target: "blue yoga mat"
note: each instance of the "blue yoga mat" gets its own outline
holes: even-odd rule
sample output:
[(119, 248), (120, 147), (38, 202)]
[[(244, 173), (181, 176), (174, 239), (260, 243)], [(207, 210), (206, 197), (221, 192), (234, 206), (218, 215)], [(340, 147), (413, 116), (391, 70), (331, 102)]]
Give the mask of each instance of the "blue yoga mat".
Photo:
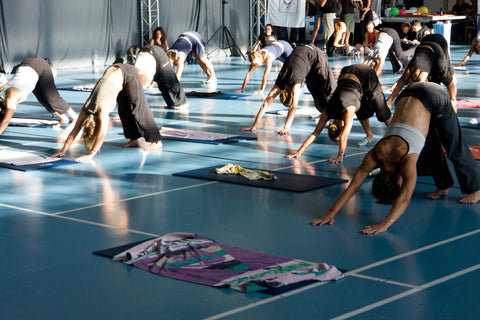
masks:
[(480, 68), (475, 66), (455, 66), (454, 68), (456, 72), (462, 72), (473, 73), (475, 74), (480, 73)]
[(244, 136), (212, 132), (181, 129), (164, 127), (160, 130), (163, 140), (170, 140), (192, 142), (200, 143), (215, 144), (228, 144), (235, 143), (241, 141), (252, 140), (256, 140), (256, 137), (250, 136)]
[[(343, 179), (304, 175), (276, 171), (272, 173), (278, 178), (274, 180), (250, 180), (240, 175), (234, 174), (217, 174), (214, 169), (222, 167), (223, 165), (214, 166), (175, 173), (172, 175), (187, 177), (204, 179), (245, 185), (282, 190), (299, 192), (303, 192), (321, 188), (337, 184), (349, 182), (347, 180)], [(248, 168), (254, 170), (256, 169)]]
[(10, 169), (22, 171), (29, 171), (34, 170), (45, 169), (62, 166), (67, 165), (75, 164), (79, 163), (71, 160), (61, 159), (59, 159), (58, 161), (39, 163), (24, 165), (16, 165), (8, 163), (0, 162), (0, 167), (8, 168)]
[(41, 119), (21, 118), (12, 118), (9, 123), (8, 126), (29, 127), (51, 127), (54, 125), (58, 124), (58, 120), (45, 119)]
[(480, 129), (480, 123), (476, 123), (478, 124), (466, 124), (460, 126), (463, 128), (479, 129)]
[(38, 154), (23, 151), (4, 149), (0, 149), (0, 167), (2, 167), (22, 171), (26, 171), (33, 170), (44, 169), (66, 165), (70, 164), (79, 163), (74, 161), (57, 158), (53, 158)]
[(189, 97), (198, 97), (216, 99), (222, 99), (231, 100), (236, 99), (247, 98), (251, 96), (251, 94), (239, 93), (225, 93), (220, 91), (214, 92), (202, 92), (192, 91), (190, 92), (186, 92), (186, 96)]

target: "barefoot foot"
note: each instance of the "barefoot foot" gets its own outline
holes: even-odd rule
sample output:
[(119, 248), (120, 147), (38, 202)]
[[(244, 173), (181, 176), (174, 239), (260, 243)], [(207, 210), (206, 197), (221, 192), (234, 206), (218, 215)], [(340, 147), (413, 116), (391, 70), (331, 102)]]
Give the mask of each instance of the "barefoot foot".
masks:
[(160, 141), (156, 142), (153, 142), (145, 147), (144, 149), (147, 151), (154, 150), (161, 150), (163, 146), (162, 142)]
[(473, 204), (479, 201), (480, 199), (480, 190), (479, 190), (475, 192), (470, 194), (464, 198), (458, 201), (461, 203), (464, 204)]
[(123, 144), (122, 147), (126, 148), (130, 147), (137, 148), (141, 148), (142, 146), (141, 140), (140, 138), (138, 139), (131, 140), (128, 142)]
[(428, 199), (434, 199), (432, 200), (438, 199), (443, 196), (447, 195), (448, 193), (448, 189), (436, 189), (436, 190), (426, 195)]

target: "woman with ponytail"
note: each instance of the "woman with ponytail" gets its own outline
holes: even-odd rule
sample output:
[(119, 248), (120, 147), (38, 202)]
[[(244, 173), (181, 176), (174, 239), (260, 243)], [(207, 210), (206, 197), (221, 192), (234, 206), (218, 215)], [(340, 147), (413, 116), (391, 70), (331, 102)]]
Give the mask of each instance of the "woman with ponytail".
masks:
[(83, 129), (81, 140), (88, 153), (76, 158), (75, 161), (86, 161), (92, 159), (100, 149), (105, 139), (108, 127), (110, 112), (114, 110), (118, 102), (118, 112), (123, 127), (124, 135), (129, 141), (122, 147), (142, 147), (141, 137), (143, 136), (146, 141), (151, 143), (145, 147), (145, 150), (161, 149), (162, 145), (160, 133), (147, 102), (139, 75), (134, 66), (125, 64), (116, 63), (108, 68), (97, 83), (88, 99), (84, 105), (77, 120), (62, 149), (51, 157), (60, 157), (64, 155), (79, 133)]

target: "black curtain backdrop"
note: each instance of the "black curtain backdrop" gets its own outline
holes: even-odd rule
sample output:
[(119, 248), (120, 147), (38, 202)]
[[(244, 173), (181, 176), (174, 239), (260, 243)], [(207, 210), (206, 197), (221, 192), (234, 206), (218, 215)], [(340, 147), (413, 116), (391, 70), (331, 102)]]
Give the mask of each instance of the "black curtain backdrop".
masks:
[[(13, 67), (25, 59), (32, 57), (49, 58), (56, 68), (85, 67), (91, 65), (91, 55), (93, 50), (98, 50), (99, 64), (111, 65), (117, 58), (122, 57), (130, 45), (141, 45), (141, 33), (140, 0), (0, 0), (0, 66), (10, 73)], [(248, 51), (249, 27), (249, 0), (229, 0), (222, 6), (223, 0), (165, 0), (159, 2), (159, 23), (165, 28), (170, 46), (183, 31), (198, 31), (206, 41), (210, 41), (207, 50), (210, 56), (231, 54), (228, 50), (214, 50), (222, 45), (222, 31), (213, 36), (216, 30), (221, 27), (222, 7), (225, 9), (225, 25), (232, 34), (235, 41), (243, 52)]]
[(34, 57), (49, 58), (56, 68), (87, 66), (91, 64), (91, 56), (92, 50), (98, 50), (99, 64), (110, 64), (123, 54), (131, 44), (138, 44), (140, 35), (139, 26), (139, 3), (135, 0), (81, 0), (0, 0), (0, 63), (6, 72), (11, 72), (13, 66), (27, 58)]

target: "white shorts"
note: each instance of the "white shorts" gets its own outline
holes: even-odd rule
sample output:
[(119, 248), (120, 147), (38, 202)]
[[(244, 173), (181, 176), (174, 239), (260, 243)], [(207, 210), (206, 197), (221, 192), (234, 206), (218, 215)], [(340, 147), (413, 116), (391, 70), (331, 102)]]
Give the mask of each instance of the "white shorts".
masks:
[(393, 38), (386, 33), (384, 32), (380, 32), (377, 36), (377, 37), (376, 41), (368, 55), (369, 59), (378, 58), (385, 59), (393, 43)]
[(151, 83), (156, 72), (156, 61), (154, 57), (150, 53), (144, 52), (142, 52), (137, 55), (137, 58), (135, 64), (135, 68), (139, 69), (139, 74), (143, 74), (143, 75), (147, 76), (147, 82), (144, 86), (144, 88), (147, 88)]
[(30, 93), (34, 90), (39, 78), (37, 72), (32, 68), (28, 66), (19, 66), (13, 78), (4, 85), (4, 90), (0, 94), (1, 98), (5, 99), (5, 94), (8, 89), (14, 87), (22, 92), (22, 96), (18, 103), (25, 101), (29, 93)]

